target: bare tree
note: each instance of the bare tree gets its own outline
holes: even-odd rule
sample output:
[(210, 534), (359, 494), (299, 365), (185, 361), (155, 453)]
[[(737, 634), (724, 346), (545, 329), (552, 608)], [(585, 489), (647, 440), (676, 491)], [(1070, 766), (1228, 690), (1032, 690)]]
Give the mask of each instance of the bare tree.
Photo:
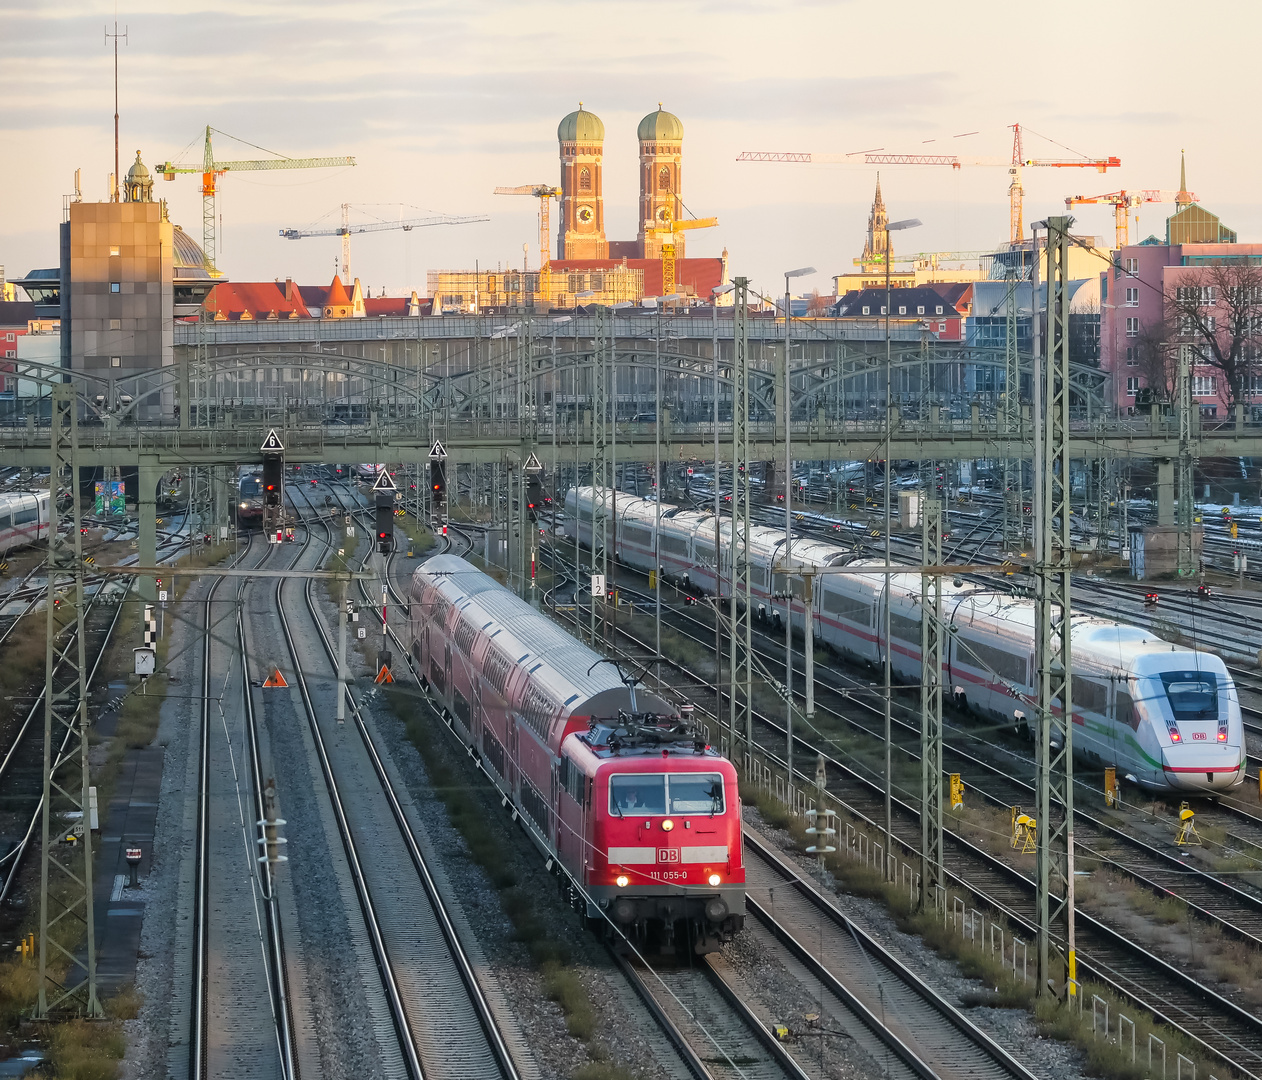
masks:
[(1182, 351), (1191, 368), (1206, 367), (1215, 369), (1224, 379), (1229, 405), (1246, 399), (1262, 339), (1262, 267), (1246, 262), (1231, 262), (1200, 267), (1180, 276), (1176, 284), (1167, 288), (1165, 297), (1166, 333), (1172, 346)]
[(1151, 398), (1154, 403), (1172, 402), (1175, 393), (1177, 377), (1176, 347), (1172, 345), (1167, 325), (1163, 324), (1145, 325), (1134, 340), (1133, 353), (1136, 374), (1142, 379), (1143, 385), (1151, 391)]
[(827, 297), (821, 296), (817, 288), (812, 293), (808, 300), (807, 317), (822, 317), (827, 315), (830, 305), (833, 301), (833, 297)]

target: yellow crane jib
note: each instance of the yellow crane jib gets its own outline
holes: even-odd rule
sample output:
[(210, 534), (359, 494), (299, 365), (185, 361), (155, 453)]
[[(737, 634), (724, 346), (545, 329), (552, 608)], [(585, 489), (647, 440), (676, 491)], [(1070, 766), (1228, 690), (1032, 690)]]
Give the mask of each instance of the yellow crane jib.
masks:
[[(203, 249), (209, 267), (215, 266), (216, 250), (215, 201), (217, 177), (229, 172), (262, 171), (353, 166), (357, 163), (352, 156), (338, 156), (293, 158), (277, 154), (272, 158), (243, 160), (221, 161), (215, 159), (212, 142), (214, 132), (229, 138), (236, 138), (207, 125), (205, 132), (204, 155), (202, 164), (164, 162), (155, 167), (155, 172), (169, 182), (180, 174), (201, 174), (203, 202)], [(267, 153), (275, 153), (260, 147), (255, 147)]]
[(550, 199), (560, 199), (563, 195), (561, 188), (548, 184), (532, 184), (534, 185), (499, 186), (494, 189), (494, 195), (529, 195), (539, 199), (539, 227), (540, 271), (546, 270), (550, 262)]
[(674, 237), (677, 233), (690, 230), (714, 227), (718, 225), (717, 217), (672, 220), (668, 217), (662, 224), (645, 230), (647, 236), (664, 236), (661, 255), (662, 269), (662, 295), (670, 295), (676, 293), (676, 265)]

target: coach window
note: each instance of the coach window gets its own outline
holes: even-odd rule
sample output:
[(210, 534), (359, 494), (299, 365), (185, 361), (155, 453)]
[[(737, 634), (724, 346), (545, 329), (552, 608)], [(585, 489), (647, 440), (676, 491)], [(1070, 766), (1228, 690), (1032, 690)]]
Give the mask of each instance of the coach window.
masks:
[(661, 815), (666, 813), (666, 777), (662, 774), (634, 774), (630, 775), (617, 775), (610, 778), (610, 812), (619, 816), (632, 815)]
[(14, 524), (19, 525), (36, 521), (38, 514), (37, 508), (18, 509), (14, 516)]

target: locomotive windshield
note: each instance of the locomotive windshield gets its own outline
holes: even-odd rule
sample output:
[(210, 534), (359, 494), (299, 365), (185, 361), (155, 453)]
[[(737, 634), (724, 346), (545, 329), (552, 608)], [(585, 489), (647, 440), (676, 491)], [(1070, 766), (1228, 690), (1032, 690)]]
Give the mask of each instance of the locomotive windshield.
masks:
[(610, 778), (610, 812), (618, 816), (709, 814), (720, 814), (724, 812), (724, 791), (722, 775), (704, 773), (652, 774), (615, 775)]
[(240, 494), (243, 496), (254, 496), (259, 494), (261, 485), (257, 478), (253, 476), (247, 476), (240, 481)]
[(1161, 672), (1161, 677), (1174, 717), (1176, 721), (1213, 721), (1218, 719), (1218, 697), (1217, 678), (1213, 673), (1193, 671)]

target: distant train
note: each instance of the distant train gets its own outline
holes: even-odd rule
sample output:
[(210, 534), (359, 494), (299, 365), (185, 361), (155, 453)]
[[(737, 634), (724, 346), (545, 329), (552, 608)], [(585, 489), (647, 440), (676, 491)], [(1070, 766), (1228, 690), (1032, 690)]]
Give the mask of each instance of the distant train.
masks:
[[(1093, 765), (1115, 765), (1120, 774), (1150, 790), (1215, 795), (1241, 784), (1245, 776), (1245, 746), (1237, 691), (1221, 657), (1168, 643), (1148, 629), (1077, 613), (1071, 619), (1074, 755)], [(943, 581), (943, 606), (950, 630), (944, 645), (943, 684), (958, 705), (1035, 734), (1036, 671), (1034, 653), (1035, 617), (1033, 602), (972, 584)], [(887, 593), (884, 574), (833, 574), (813, 577), (812, 612), (814, 638), (846, 657), (870, 664), (883, 663), (887, 644), (882, 637), (885, 603), (890, 600), (890, 665), (898, 677), (916, 685), (921, 681), (919, 574), (892, 575)], [(655, 543), (658, 508), (653, 501), (620, 494), (616, 501), (617, 525), (607, 521), (608, 545), (618, 560), (642, 570), (654, 569), (687, 587), (713, 594), (720, 574), (730, 595), (732, 522), (720, 519), (716, 560), (714, 515), (662, 503), (660, 539)], [(769, 581), (771, 567), (781, 554), (785, 533), (767, 526), (750, 527), (751, 601), (756, 616), (781, 625), (790, 616), (796, 629), (806, 629), (801, 579), (792, 581), (791, 613), (785, 606), (790, 584), (779, 574)], [(609, 497), (588, 487), (570, 491), (565, 500), (566, 531), (590, 547), (593, 503), (607, 518)], [(864, 564), (840, 546), (809, 538), (794, 538), (792, 561), (817, 567)]]
[(414, 572), (410, 593), (410, 646), (424, 683), (502, 792), (529, 821), (535, 844), (564, 865), (585, 894), (589, 920), (609, 919), (627, 934), (667, 949), (685, 941), (698, 953), (714, 951), (742, 927), (745, 913), (745, 878), (741, 839), (741, 802), (734, 767), (710, 747), (689, 719), (659, 697), (623, 684), (613, 666), (494, 580), (458, 557), (438, 554)]
[(243, 469), (239, 476), (237, 498), (232, 505), (232, 515), (238, 529), (253, 529), (262, 527), (263, 511), (263, 497), (262, 472), (256, 469)]
[(0, 494), (0, 555), (5, 555), (14, 550), (47, 538), (50, 522), (49, 492), (45, 491), (25, 493)]

